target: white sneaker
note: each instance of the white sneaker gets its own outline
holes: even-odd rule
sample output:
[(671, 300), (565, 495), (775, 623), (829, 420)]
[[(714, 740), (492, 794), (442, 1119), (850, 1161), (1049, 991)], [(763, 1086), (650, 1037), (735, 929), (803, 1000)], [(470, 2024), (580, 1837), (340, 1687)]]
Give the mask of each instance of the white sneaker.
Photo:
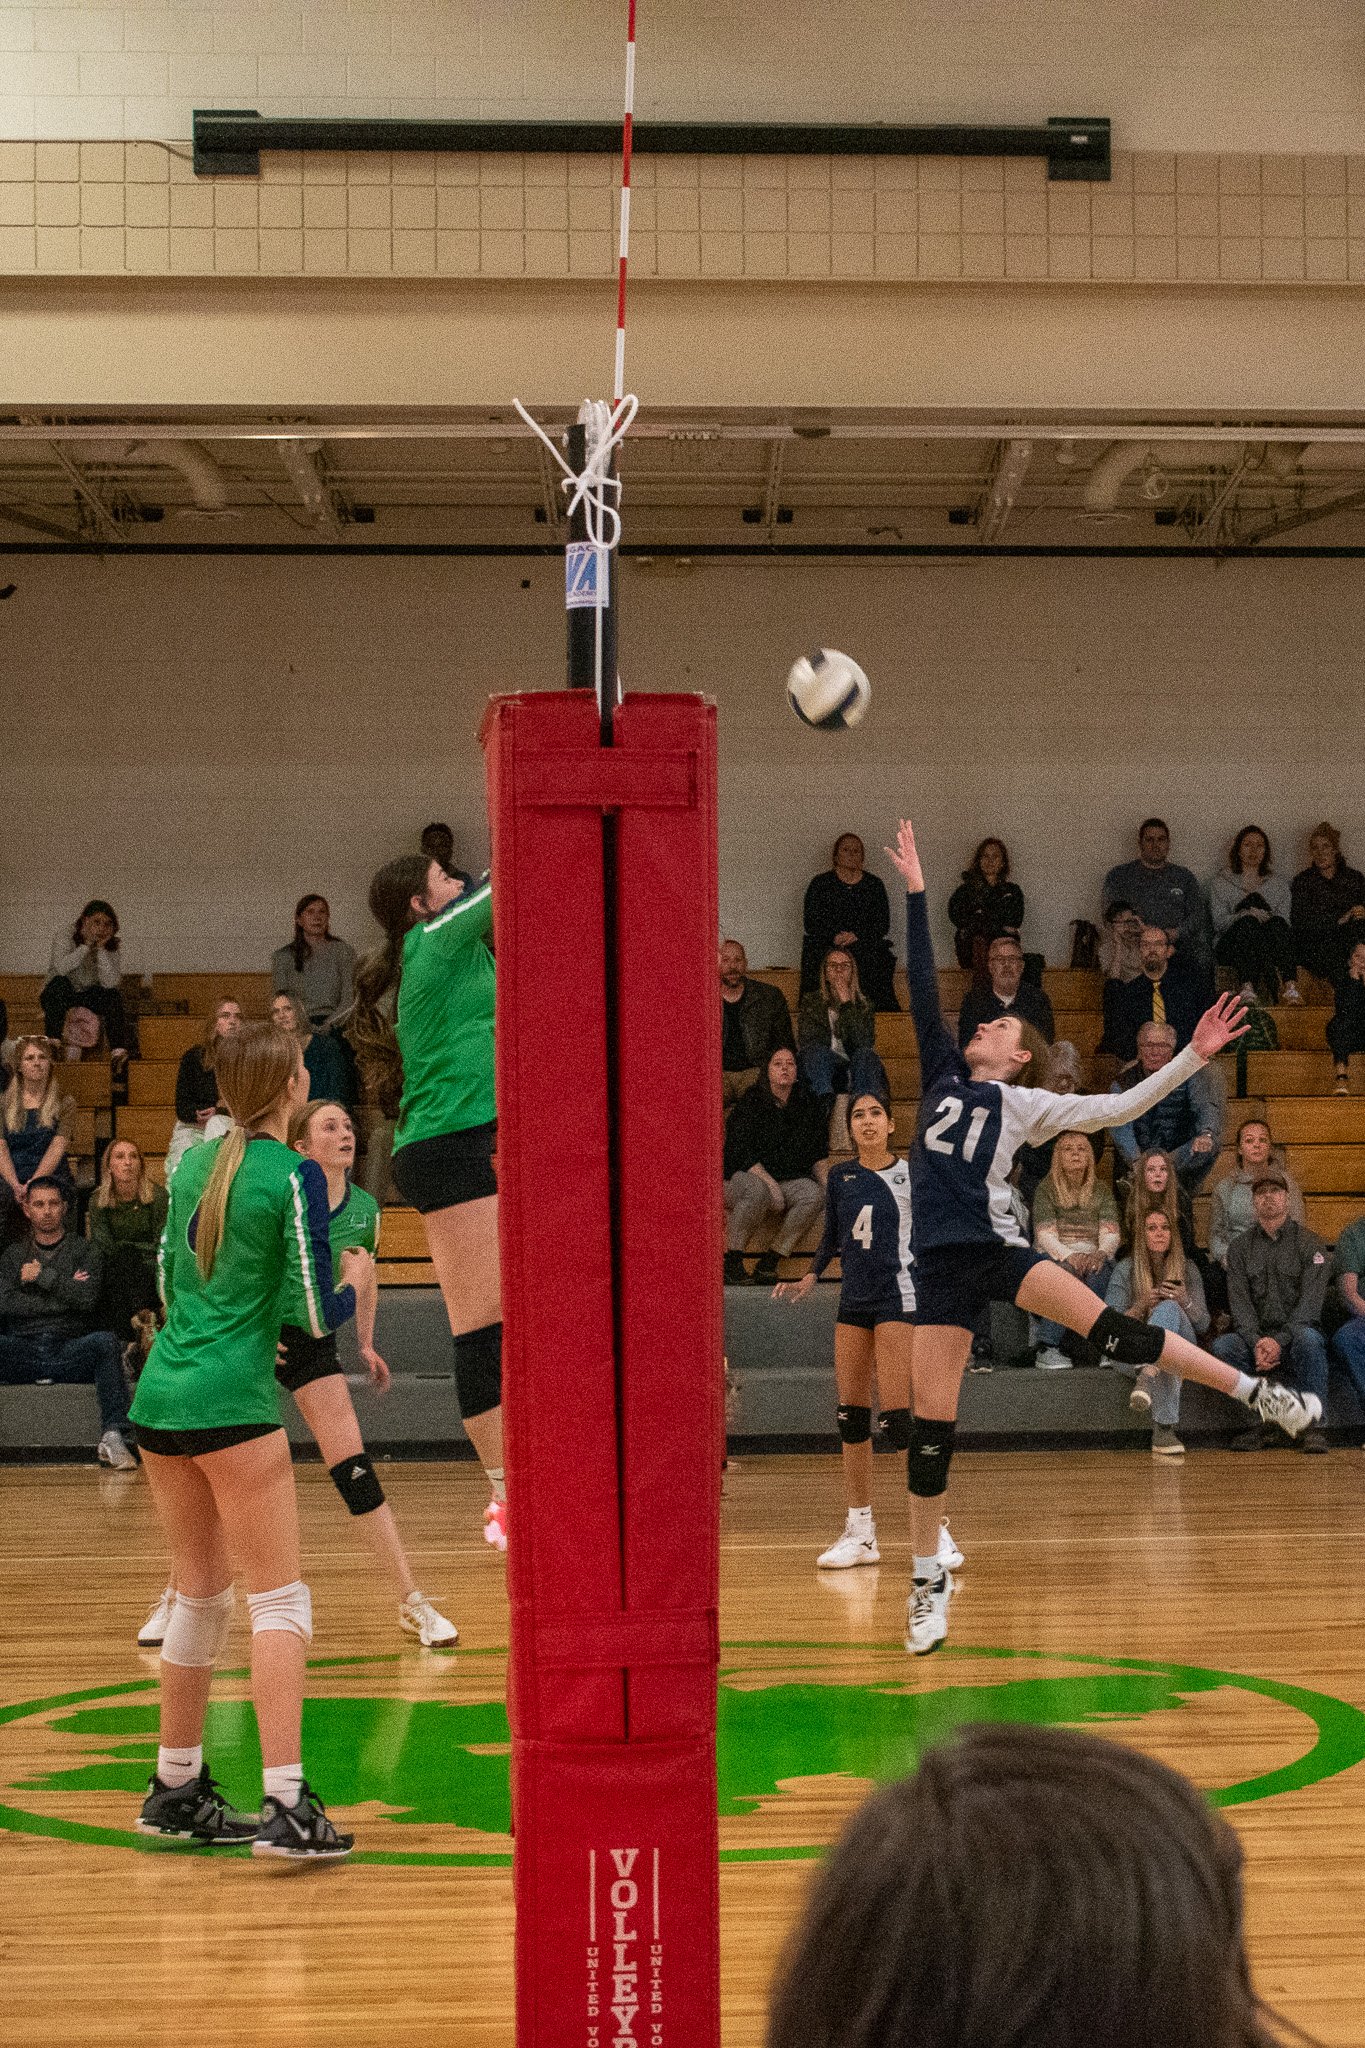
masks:
[(944, 1571), (936, 1582), (917, 1580), (913, 1582), (911, 1595), (907, 1603), (907, 1629), (904, 1646), (913, 1656), (933, 1652), (945, 1639), (948, 1631), (948, 1609), (953, 1586), (952, 1578)]
[(1293, 980), (1285, 983), (1281, 993), (1281, 1002), (1290, 1005), (1302, 1005), (1305, 999)]
[(1135, 1412), (1142, 1413), (1150, 1413), (1152, 1406), (1152, 1398), (1149, 1381), (1150, 1369), (1144, 1367), (1137, 1376), (1129, 1397), (1129, 1408)]
[(850, 1516), (839, 1539), (816, 1558), (819, 1569), (840, 1570), (866, 1565), (875, 1565), (881, 1560), (876, 1538), (875, 1525), (870, 1518), (864, 1519)]
[(1047, 1346), (1040, 1350), (1035, 1359), (1035, 1368), (1043, 1370), (1066, 1370), (1072, 1368), (1072, 1360), (1056, 1346)]
[(450, 1647), (459, 1642), (459, 1633), (454, 1624), (441, 1614), (423, 1593), (415, 1591), (402, 1602), (400, 1609), (400, 1624), (403, 1630), (417, 1636), (422, 1647)]
[(1281, 1383), (1262, 1378), (1249, 1404), (1264, 1422), (1278, 1425), (1290, 1438), (1295, 1438), (1321, 1420), (1322, 1406), (1320, 1398), (1313, 1394), (1301, 1395)]
[(97, 1451), (98, 1461), (118, 1471), (133, 1471), (137, 1469), (138, 1460), (122, 1435), (117, 1429), (111, 1428), (104, 1432), (98, 1442)]
[(956, 1572), (964, 1566), (966, 1559), (951, 1534), (947, 1519), (941, 1523), (937, 1557), (937, 1562), (945, 1571)]
[(169, 1585), (163, 1592), (158, 1602), (138, 1632), (136, 1640), (140, 1647), (159, 1647), (164, 1640), (175, 1602), (175, 1589)]

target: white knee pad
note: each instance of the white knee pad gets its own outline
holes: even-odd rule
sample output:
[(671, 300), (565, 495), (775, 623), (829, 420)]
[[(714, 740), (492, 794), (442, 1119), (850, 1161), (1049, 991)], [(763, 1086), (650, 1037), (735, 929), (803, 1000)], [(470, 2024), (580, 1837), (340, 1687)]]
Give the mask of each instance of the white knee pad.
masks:
[(161, 1649), (162, 1660), (180, 1666), (195, 1668), (212, 1667), (222, 1653), (229, 1633), (235, 1601), (234, 1589), (230, 1586), (218, 1594), (204, 1598), (192, 1598), (177, 1592)]
[(276, 1589), (247, 1595), (253, 1634), (268, 1631), (292, 1633), (308, 1644), (312, 1639), (312, 1615), (309, 1588), (302, 1582), (297, 1581)]

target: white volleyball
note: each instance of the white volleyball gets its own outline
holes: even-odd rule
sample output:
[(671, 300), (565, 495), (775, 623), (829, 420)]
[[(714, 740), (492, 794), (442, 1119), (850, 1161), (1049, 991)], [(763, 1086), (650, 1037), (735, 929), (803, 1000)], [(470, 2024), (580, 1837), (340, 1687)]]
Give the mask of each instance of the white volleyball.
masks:
[(787, 683), (788, 702), (797, 717), (810, 727), (823, 731), (843, 731), (859, 725), (870, 704), (870, 683), (863, 669), (847, 655), (834, 649), (822, 649), (810, 656), (802, 656), (790, 667)]

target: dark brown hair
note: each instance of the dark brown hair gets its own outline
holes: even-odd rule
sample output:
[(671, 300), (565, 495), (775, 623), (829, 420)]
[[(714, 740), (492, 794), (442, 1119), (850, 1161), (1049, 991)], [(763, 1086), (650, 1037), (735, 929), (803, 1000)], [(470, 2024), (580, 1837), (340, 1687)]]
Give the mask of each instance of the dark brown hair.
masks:
[(1182, 1776), (1128, 1748), (1054, 1727), (971, 1726), (924, 1756), (914, 1776), (874, 1793), (850, 1825), (821, 1872), (781, 1965), (770, 2011), (767, 2048), (1115, 2048), (1271, 2048), (1291, 2037), (1252, 1991), (1244, 1949), (1240, 1847), (1231, 1829)]
[(987, 848), (993, 846), (999, 849), (1002, 860), (1002, 869), (997, 881), (997, 885), (1008, 880), (1011, 872), (1010, 856), (1004, 842), (996, 836), (990, 835), (983, 839), (978, 845), (971, 859), (968, 869), (963, 872), (963, 879), (968, 880), (975, 876), (984, 880), (981, 867), (982, 856)]
[(1254, 824), (1248, 824), (1239, 830), (1230, 848), (1229, 859), (1229, 871), (1235, 876), (1241, 872), (1241, 848), (1244, 841), (1251, 833), (1261, 837), (1265, 851), (1258, 872), (1261, 877), (1268, 876), (1272, 871), (1271, 847), (1268, 836), (1262, 828)]
[[(320, 903), (329, 910), (326, 897), (314, 892), (302, 896), (296, 904), (294, 914), (294, 928), (291, 950), (296, 970), (301, 973), (313, 949), (312, 945), (303, 931), (299, 921), (304, 911), (312, 905)], [(331, 938), (329, 912), (327, 931), (324, 938)]]
[(401, 1099), (402, 1070), (395, 1025), (404, 939), (419, 917), (412, 907), (412, 898), (424, 894), (434, 855), (417, 853), (402, 855), (386, 864), (373, 876), (368, 895), (369, 908), (384, 935), (381, 945), (358, 964), (354, 976), (355, 1001), (346, 1026), (366, 1088), (385, 1117), (396, 1117)]
[(74, 925), (72, 935), (72, 948), (83, 945), (82, 928), (86, 918), (92, 915), (102, 914), (109, 918), (113, 927), (112, 935), (100, 949), (112, 953), (119, 951), (119, 922), (117, 914), (110, 903), (102, 899), (92, 899), (85, 904)]

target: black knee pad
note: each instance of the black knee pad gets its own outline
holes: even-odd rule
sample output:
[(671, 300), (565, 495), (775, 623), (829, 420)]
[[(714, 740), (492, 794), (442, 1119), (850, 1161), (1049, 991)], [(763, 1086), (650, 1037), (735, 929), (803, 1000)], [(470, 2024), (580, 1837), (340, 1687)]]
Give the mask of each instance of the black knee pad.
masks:
[(385, 1494), (373, 1468), (373, 1463), (368, 1453), (363, 1451), (344, 1459), (330, 1469), (330, 1474), (352, 1516), (359, 1516), (373, 1512), (385, 1502)]
[(953, 1453), (956, 1427), (955, 1421), (915, 1419), (910, 1425), (907, 1461), (907, 1482), (910, 1493), (920, 1498), (937, 1498), (945, 1492)]
[(872, 1436), (871, 1407), (851, 1405), (840, 1405), (836, 1412), (838, 1433), (842, 1443), (852, 1445), (867, 1443)]
[(1159, 1326), (1145, 1323), (1106, 1306), (1088, 1333), (1087, 1341), (1099, 1351), (1104, 1359), (1125, 1365), (1150, 1366), (1158, 1363), (1164, 1347), (1166, 1332)]
[(909, 1408), (882, 1410), (878, 1425), (878, 1440), (884, 1448), (896, 1452), (908, 1450), (911, 1440), (911, 1421)]
[(499, 1407), (502, 1396), (501, 1352), (503, 1324), (500, 1320), (483, 1328), (454, 1336), (454, 1373), (461, 1416), (468, 1421)]

